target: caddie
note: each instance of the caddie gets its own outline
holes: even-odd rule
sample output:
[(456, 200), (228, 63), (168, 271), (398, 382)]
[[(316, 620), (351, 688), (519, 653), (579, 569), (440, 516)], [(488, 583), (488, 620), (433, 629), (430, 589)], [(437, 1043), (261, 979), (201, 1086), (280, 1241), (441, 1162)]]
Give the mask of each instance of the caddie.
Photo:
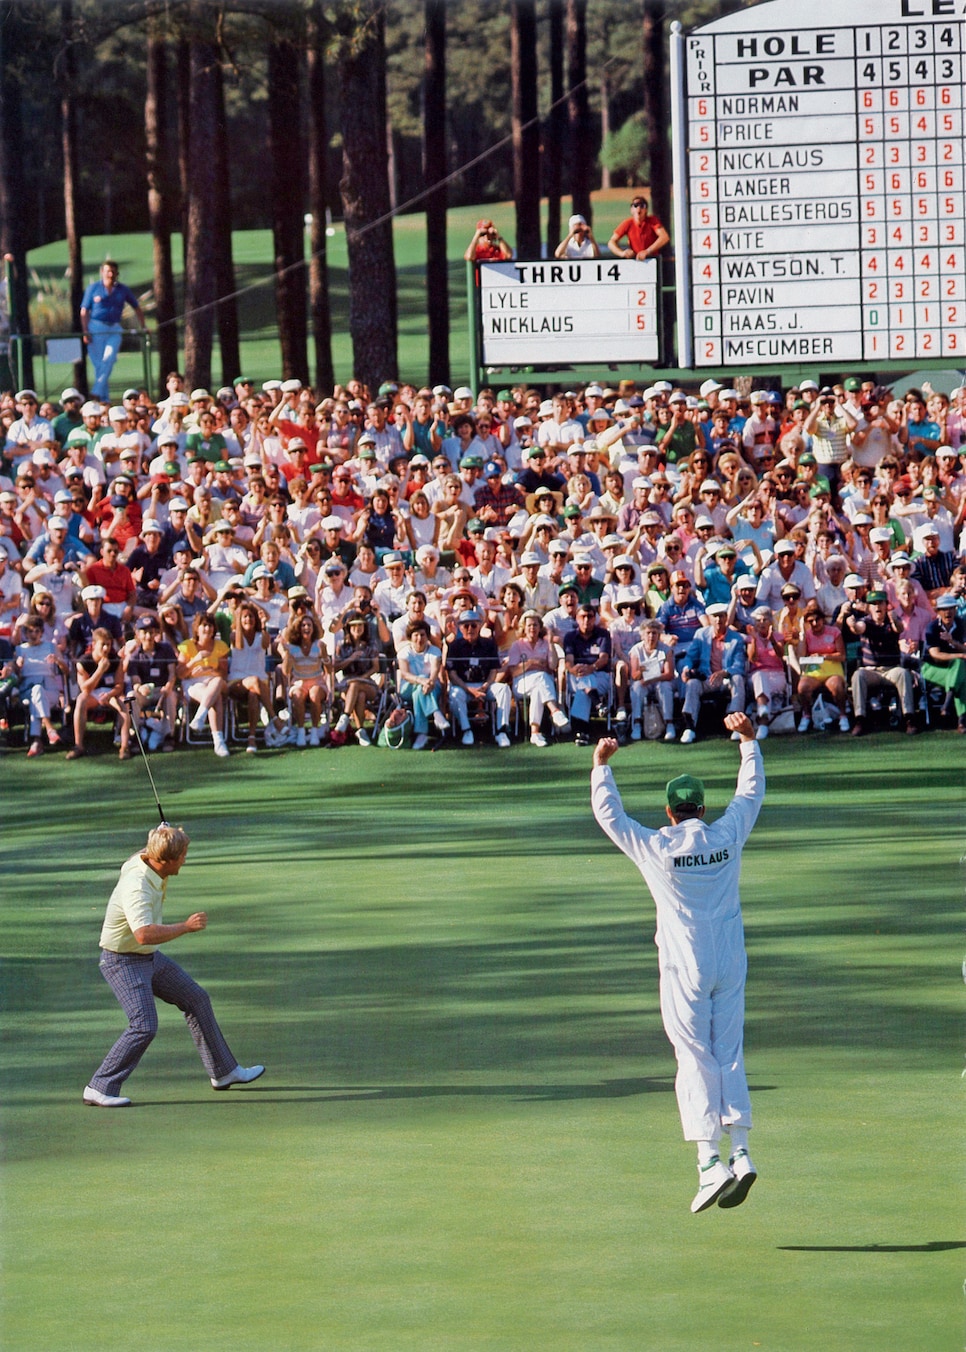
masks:
[[(615, 739), (601, 739), (595, 749), (591, 779), (592, 809), (601, 830), (638, 866), (656, 904), (662, 1020), (678, 1062), (675, 1088), (685, 1139), (697, 1143), (699, 1186), (690, 1208), (693, 1214), (717, 1205), (727, 1208), (742, 1204), (757, 1175), (748, 1150), (751, 1108), (743, 1058), (744, 987), (747, 967), (739, 893), (741, 852), (757, 818), (763, 800), (765, 784), (761, 753), (750, 721), (744, 713), (727, 714), (724, 727), (740, 736), (740, 765), (735, 795), (723, 815), (712, 824), (705, 821), (705, 785), (692, 775), (681, 775), (667, 783), (667, 825), (658, 830), (647, 829), (627, 815), (608, 763), (619, 748)], [(720, 1155), (720, 1138), (730, 1135), (730, 1161), (726, 1166)]]

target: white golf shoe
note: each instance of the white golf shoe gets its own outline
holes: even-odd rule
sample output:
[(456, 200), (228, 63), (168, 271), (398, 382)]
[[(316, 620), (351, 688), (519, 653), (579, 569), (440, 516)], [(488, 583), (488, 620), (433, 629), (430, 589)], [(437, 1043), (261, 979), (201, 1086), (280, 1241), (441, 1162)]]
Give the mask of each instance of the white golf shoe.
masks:
[(731, 1157), (730, 1165), (734, 1178), (734, 1183), (725, 1189), (718, 1199), (718, 1206), (724, 1208), (738, 1207), (746, 1198), (757, 1177), (757, 1173), (746, 1149), (741, 1148)]
[(248, 1084), (260, 1077), (265, 1071), (264, 1065), (257, 1065), (245, 1068), (239, 1065), (226, 1075), (218, 1079), (212, 1078), (211, 1083), (213, 1090), (226, 1090), (236, 1084)]
[(692, 744), (696, 739), (696, 734), (694, 728), (685, 728), (681, 735), (680, 740), (681, 744)]
[(566, 731), (570, 729), (570, 722), (563, 710), (559, 708), (552, 712), (551, 716), (554, 726), (561, 731)]
[(722, 1162), (719, 1156), (714, 1155), (705, 1166), (699, 1166), (699, 1187), (690, 1207), (692, 1213), (697, 1214), (713, 1206), (726, 1190), (734, 1184), (735, 1177), (731, 1170)]
[(664, 738), (664, 742), (674, 742), (677, 735), (675, 726), (673, 722), (667, 723)]
[(111, 1096), (103, 1093), (88, 1085), (83, 1091), (83, 1103), (88, 1106), (97, 1106), (107, 1108), (118, 1108), (130, 1106), (131, 1102), (130, 1098), (121, 1096)]

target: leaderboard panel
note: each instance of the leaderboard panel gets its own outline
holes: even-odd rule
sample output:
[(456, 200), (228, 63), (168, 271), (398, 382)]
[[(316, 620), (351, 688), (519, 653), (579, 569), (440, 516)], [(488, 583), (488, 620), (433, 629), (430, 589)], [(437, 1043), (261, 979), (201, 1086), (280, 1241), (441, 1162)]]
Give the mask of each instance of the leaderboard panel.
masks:
[(959, 360), (966, 354), (966, 251), (964, 246), (963, 121), (963, 23), (953, 15), (904, 15), (903, 10), (928, 8), (900, 0), (896, 4), (812, 3), (805, 28), (801, 5), (775, 0), (708, 26), (686, 38), (685, 123), (688, 207), (686, 230), (695, 366), (715, 366), (740, 361), (840, 363), (914, 357)]
[(488, 365), (560, 365), (608, 362), (635, 362), (654, 363), (660, 361), (658, 281), (657, 260), (603, 260), (484, 263), (479, 265), (479, 290), (483, 364)]

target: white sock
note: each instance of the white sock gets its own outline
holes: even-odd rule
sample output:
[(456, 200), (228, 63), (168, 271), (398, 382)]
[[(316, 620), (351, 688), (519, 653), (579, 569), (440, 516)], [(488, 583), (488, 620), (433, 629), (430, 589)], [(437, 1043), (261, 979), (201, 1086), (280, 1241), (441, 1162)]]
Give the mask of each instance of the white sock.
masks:
[(698, 1157), (698, 1165), (700, 1169), (712, 1161), (711, 1160), (719, 1155), (719, 1146), (717, 1140), (700, 1140), (696, 1142)]
[(734, 1125), (729, 1128), (732, 1156), (740, 1149), (748, 1150), (748, 1128), (743, 1126)]

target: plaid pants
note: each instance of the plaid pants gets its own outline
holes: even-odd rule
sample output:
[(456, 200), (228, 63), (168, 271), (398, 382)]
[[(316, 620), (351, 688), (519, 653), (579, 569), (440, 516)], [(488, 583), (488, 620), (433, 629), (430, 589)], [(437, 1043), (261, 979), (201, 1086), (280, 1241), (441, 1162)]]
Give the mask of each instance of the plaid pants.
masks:
[(208, 1076), (217, 1080), (232, 1071), (238, 1063), (229, 1048), (215, 1018), (208, 995), (180, 966), (159, 951), (149, 954), (124, 954), (102, 949), (99, 966), (102, 974), (110, 986), (128, 1019), (128, 1027), (113, 1046), (90, 1081), (90, 1086), (108, 1095), (117, 1096), (124, 1081), (135, 1069), (157, 1032), (158, 1023), (155, 996), (181, 1010)]

